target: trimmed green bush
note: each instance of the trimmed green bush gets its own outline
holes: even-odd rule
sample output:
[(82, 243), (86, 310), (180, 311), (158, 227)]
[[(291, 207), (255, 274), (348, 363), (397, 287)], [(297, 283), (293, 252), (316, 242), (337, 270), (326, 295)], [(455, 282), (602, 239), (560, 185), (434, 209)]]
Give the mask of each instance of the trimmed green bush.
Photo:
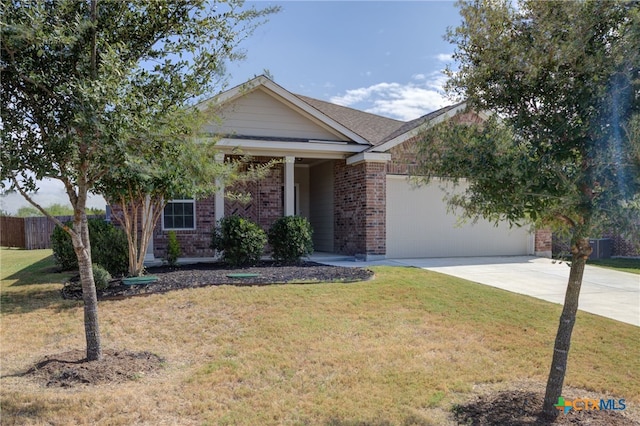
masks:
[[(92, 261), (100, 265), (104, 268), (112, 275), (122, 275), (126, 273), (128, 269), (128, 245), (126, 235), (124, 231), (101, 219), (89, 219), (88, 224), (91, 247)], [(56, 226), (51, 236), (51, 241), (55, 259), (57, 264), (64, 270), (77, 270), (78, 266), (77, 259), (70, 236), (61, 228)], [(73, 228), (73, 223), (69, 221), (66, 225)]]
[(103, 290), (107, 288), (112, 277), (108, 271), (98, 264), (92, 264), (92, 268), (95, 286), (97, 290)]
[(312, 237), (313, 231), (309, 222), (306, 218), (299, 216), (286, 216), (275, 221), (269, 230), (268, 235), (268, 241), (273, 250), (272, 258), (278, 262), (287, 263), (298, 263), (303, 256), (307, 256), (313, 253), (313, 246)]
[(168, 231), (168, 238), (166, 259), (167, 263), (172, 267), (177, 265), (177, 260), (181, 252), (180, 245), (175, 231)]
[(219, 221), (218, 227), (213, 228), (211, 248), (221, 252), (223, 261), (233, 266), (243, 266), (254, 265), (260, 261), (267, 240), (266, 233), (256, 224), (246, 219), (234, 215), (225, 217)]
[[(78, 268), (77, 257), (72, 244), (71, 239), (67, 232), (63, 230), (60, 226), (56, 226), (53, 231), (50, 238), (51, 240), (51, 245), (55, 261), (62, 270), (77, 270)], [(67, 222), (67, 226), (73, 227), (71, 222)]]

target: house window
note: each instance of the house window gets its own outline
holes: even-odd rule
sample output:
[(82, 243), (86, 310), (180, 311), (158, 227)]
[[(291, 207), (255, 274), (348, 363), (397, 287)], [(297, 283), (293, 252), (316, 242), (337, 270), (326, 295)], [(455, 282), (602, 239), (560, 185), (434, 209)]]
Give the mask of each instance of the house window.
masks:
[(195, 229), (195, 199), (184, 198), (182, 199), (175, 199), (168, 202), (163, 211), (163, 230), (191, 230)]

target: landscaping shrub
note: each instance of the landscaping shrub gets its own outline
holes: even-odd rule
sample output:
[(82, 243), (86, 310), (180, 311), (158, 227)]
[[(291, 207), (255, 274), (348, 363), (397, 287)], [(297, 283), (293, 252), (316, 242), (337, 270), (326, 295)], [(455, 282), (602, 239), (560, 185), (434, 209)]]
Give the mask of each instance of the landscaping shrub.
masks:
[(268, 241), (273, 250), (272, 256), (275, 261), (286, 263), (298, 263), (303, 256), (307, 256), (313, 253), (312, 228), (309, 222), (306, 218), (299, 216), (289, 216), (280, 218), (273, 223), (268, 233)]
[(167, 263), (171, 266), (177, 266), (177, 260), (181, 252), (180, 245), (175, 231), (168, 231), (168, 241), (166, 259)]
[(108, 271), (98, 264), (94, 263), (92, 266), (94, 280), (95, 286), (97, 290), (103, 290), (107, 288), (112, 277)]
[[(128, 269), (128, 247), (126, 235), (122, 230), (107, 222), (101, 219), (89, 219), (88, 224), (92, 258), (92, 261), (100, 265), (104, 268), (112, 275), (122, 275), (126, 273)], [(60, 227), (56, 225), (51, 237), (52, 248), (56, 262), (63, 270), (71, 270), (78, 269), (77, 258), (72, 244), (71, 237)], [(73, 223), (69, 221), (66, 225), (73, 228)]]
[(236, 216), (227, 216), (220, 220), (218, 226), (213, 229), (211, 248), (222, 252), (222, 259), (227, 263), (233, 266), (241, 266), (254, 265), (259, 261), (264, 249), (267, 239), (265, 232), (256, 224), (246, 219)]
[[(72, 244), (70, 236), (59, 226), (55, 226), (51, 235), (51, 245), (55, 261), (59, 265), (62, 270), (71, 270), (78, 269), (77, 257)], [(68, 222), (66, 225), (72, 227), (72, 223)]]

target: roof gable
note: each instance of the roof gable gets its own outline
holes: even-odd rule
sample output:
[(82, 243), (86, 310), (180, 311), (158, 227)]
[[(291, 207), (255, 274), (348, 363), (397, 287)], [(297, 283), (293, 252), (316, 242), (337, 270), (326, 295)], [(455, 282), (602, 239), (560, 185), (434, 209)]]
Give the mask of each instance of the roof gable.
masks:
[[(218, 115), (224, 115), (221, 121), (207, 126), (205, 131), (212, 132), (223, 129), (225, 125), (224, 120), (237, 113), (250, 115), (259, 120), (255, 125), (261, 126), (260, 121), (264, 124), (268, 119), (264, 114), (275, 113), (279, 119), (284, 119), (284, 123), (273, 122), (265, 135), (259, 135), (259, 128), (250, 129), (244, 125), (244, 131), (252, 130), (250, 136), (265, 136), (269, 137), (280, 136), (287, 138), (325, 139), (332, 141), (352, 141), (359, 144), (370, 146), (370, 142), (365, 138), (290, 92), (263, 76), (260, 76), (244, 84), (233, 88), (199, 104), (200, 110), (214, 104)], [(284, 131), (287, 135), (268, 134), (282, 124), (293, 127)], [(259, 103), (265, 108), (260, 112), (255, 109)], [(238, 124), (237, 119), (235, 123), (228, 123), (231, 127)], [(305, 131), (311, 131), (308, 135)]]
[(321, 124), (276, 98), (260, 87), (250, 92), (227, 102), (220, 106), (216, 113), (217, 120), (203, 127), (206, 133), (224, 135), (236, 138), (257, 138), (285, 140), (297, 140), (350, 141), (347, 136)]

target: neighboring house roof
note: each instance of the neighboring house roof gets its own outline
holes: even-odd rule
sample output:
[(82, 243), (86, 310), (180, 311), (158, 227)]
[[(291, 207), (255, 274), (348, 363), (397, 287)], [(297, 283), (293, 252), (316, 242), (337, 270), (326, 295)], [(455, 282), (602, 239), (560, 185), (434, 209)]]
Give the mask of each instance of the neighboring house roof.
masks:
[(394, 132), (405, 124), (403, 121), (393, 119), (338, 105), (301, 95), (295, 95), (302, 100), (361, 136), (375, 146), (384, 140), (386, 136)]

